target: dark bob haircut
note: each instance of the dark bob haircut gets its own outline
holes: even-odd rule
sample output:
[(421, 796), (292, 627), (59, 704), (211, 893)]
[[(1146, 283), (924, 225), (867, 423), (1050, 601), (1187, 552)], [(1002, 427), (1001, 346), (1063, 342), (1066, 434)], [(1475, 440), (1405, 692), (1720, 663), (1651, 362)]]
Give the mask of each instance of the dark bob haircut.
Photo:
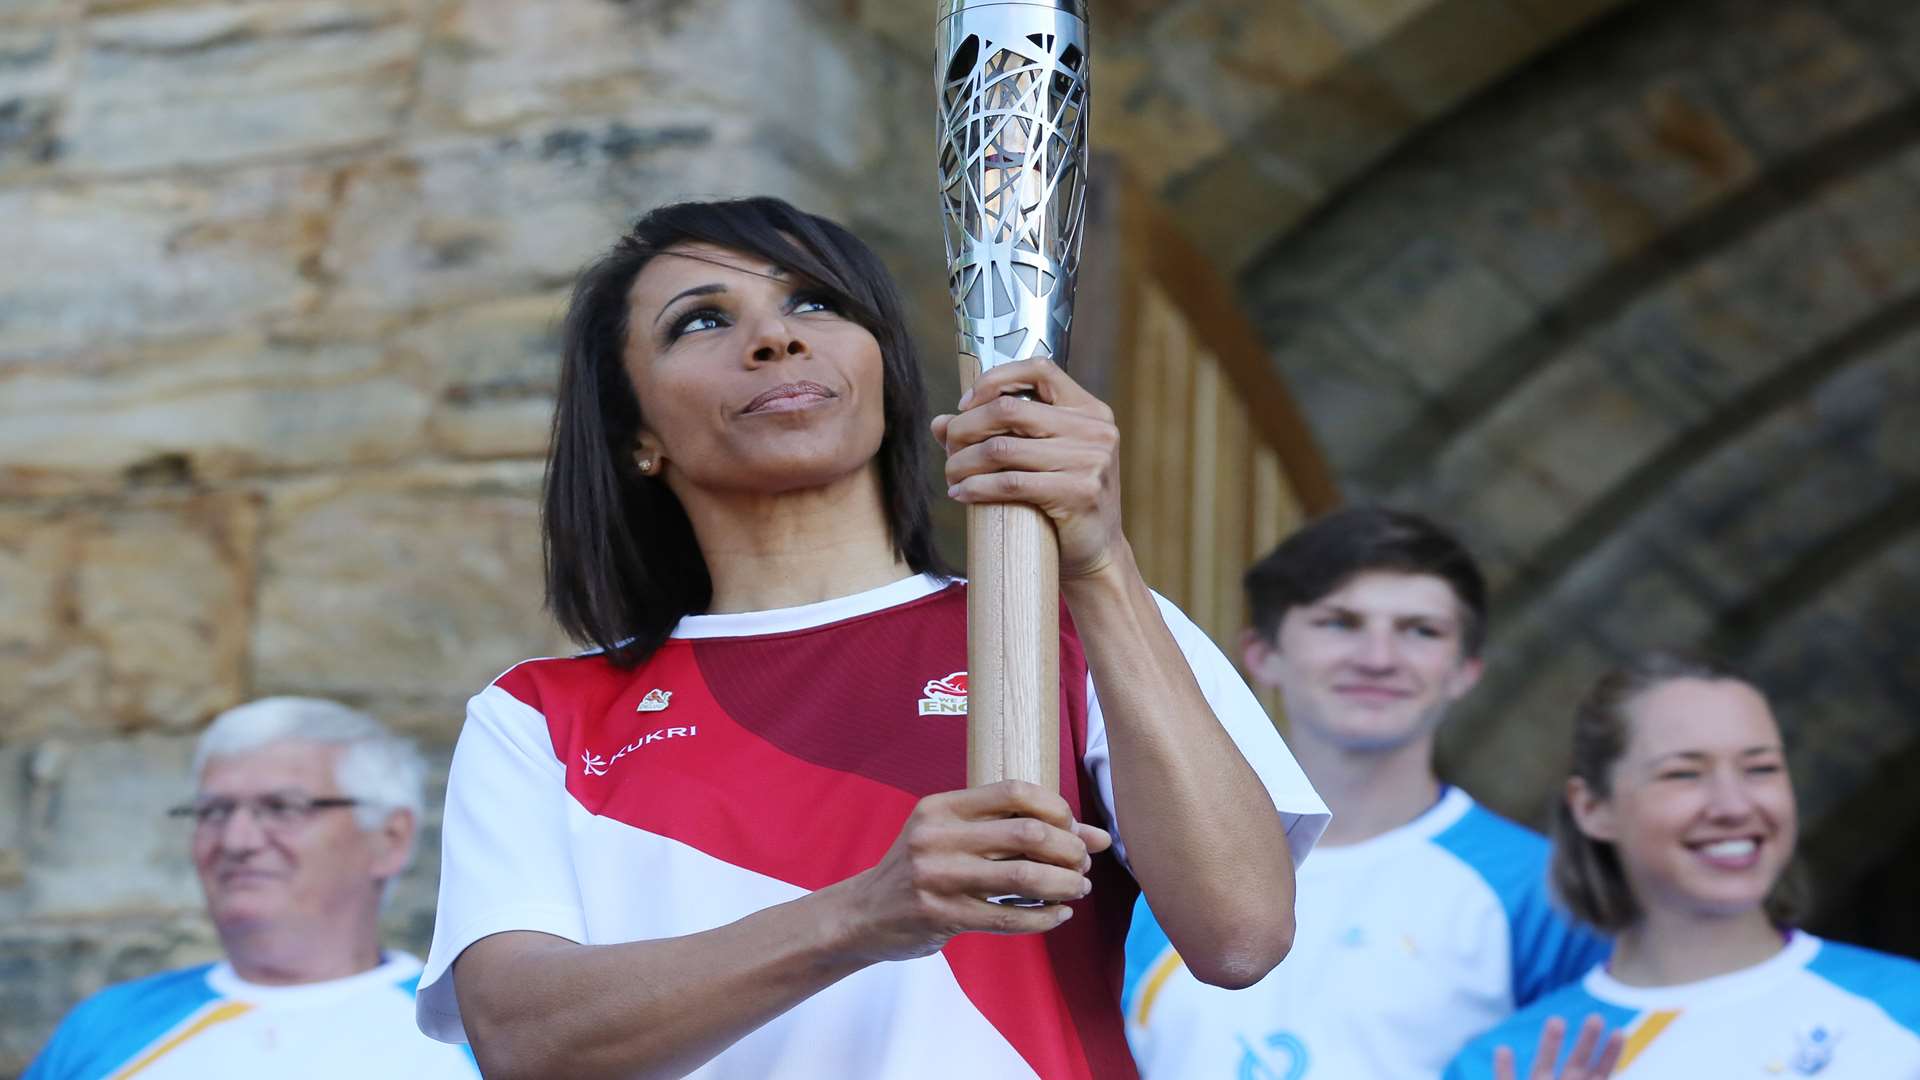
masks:
[[(1606, 799), (1612, 795), (1612, 772), (1631, 740), (1632, 705), (1648, 692), (1675, 680), (1730, 681), (1759, 689), (1732, 667), (1718, 660), (1677, 649), (1644, 650), (1601, 676), (1575, 710), (1571, 775), (1579, 777), (1593, 794)], [(1589, 837), (1580, 827), (1564, 794), (1555, 805), (1551, 827), (1550, 878), (1554, 895), (1571, 916), (1605, 933), (1615, 934), (1637, 923), (1644, 913), (1629, 884), (1614, 844)], [(1763, 902), (1764, 912), (1781, 929), (1795, 925), (1807, 908), (1807, 884), (1796, 860), (1791, 859)]]
[(1244, 581), (1255, 632), (1274, 642), (1288, 609), (1316, 603), (1358, 574), (1371, 571), (1434, 575), (1448, 582), (1466, 611), (1463, 642), (1465, 656), (1478, 657), (1484, 643), (1487, 617), (1486, 585), (1481, 571), (1463, 545), (1448, 531), (1418, 514), (1375, 506), (1359, 506), (1332, 511), (1297, 530), (1247, 571)]
[(598, 646), (619, 666), (638, 665), (663, 644), (682, 615), (704, 612), (711, 602), (711, 578), (686, 513), (664, 483), (640, 473), (633, 456), (644, 413), (625, 366), (632, 284), (649, 261), (671, 247), (698, 242), (757, 256), (828, 291), (846, 316), (874, 334), (883, 359), (885, 431), (877, 455), (884, 505), (896, 554), (917, 572), (948, 573), (933, 544), (925, 471), (928, 459), (927, 410), (919, 366), (896, 285), (876, 255), (845, 228), (772, 197), (667, 205), (650, 212), (579, 276), (563, 326), (563, 358), (544, 489), (543, 523), (548, 604), (559, 625), (577, 640)]

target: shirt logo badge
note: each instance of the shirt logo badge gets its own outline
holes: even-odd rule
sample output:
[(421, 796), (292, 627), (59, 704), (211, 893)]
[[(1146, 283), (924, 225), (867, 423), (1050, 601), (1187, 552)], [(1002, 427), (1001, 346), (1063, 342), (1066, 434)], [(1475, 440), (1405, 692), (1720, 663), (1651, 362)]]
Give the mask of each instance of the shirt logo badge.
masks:
[(1816, 1024), (1795, 1033), (1796, 1050), (1791, 1059), (1791, 1067), (1801, 1075), (1814, 1075), (1822, 1071), (1831, 1063), (1839, 1033), (1825, 1024)]
[(964, 670), (954, 672), (943, 678), (928, 680), (923, 689), (923, 695), (918, 704), (918, 715), (965, 715), (968, 711), (968, 673)]
[(636, 711), (643, 713), (658, 712), (666, 710), (669, 706), (673, 692), (656, 688), (649, 691), (638, 704)]

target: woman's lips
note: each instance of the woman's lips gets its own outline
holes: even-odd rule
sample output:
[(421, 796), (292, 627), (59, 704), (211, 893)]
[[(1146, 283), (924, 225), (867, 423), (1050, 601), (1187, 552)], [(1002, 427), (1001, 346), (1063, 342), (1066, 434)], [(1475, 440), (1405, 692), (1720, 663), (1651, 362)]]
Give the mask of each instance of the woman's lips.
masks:
[(1742, 837), (1689, 845), (1699, 859), (1717, 869), (1735, 871), (1750, 869), (1758, 863), (1762, 839), (1755, 837)]
[(753, 399), (740, 411), (744, 414), (794, 411), (810, 407), (820, 402), (837, 396), (834, 392), (817, 383), (803, 380), (784, 384), (765, 391)]

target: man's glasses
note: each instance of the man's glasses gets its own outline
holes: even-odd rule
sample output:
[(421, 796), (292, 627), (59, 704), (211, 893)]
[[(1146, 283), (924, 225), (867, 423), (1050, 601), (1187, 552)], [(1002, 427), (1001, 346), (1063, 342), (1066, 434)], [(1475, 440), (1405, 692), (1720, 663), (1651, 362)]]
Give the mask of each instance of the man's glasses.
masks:
[(198, 828), (218, 829), (225, 826), (239, 809), (246, 808), (257, 824), (269, 829), (293, 827), (304, 823), (319, 811), (360, 805), (362, 800), (345, 797), (311, 797), (299, 792), (286, 791), (262, 794), (241, 799), (223, 796), (202, 797), (190, 803), (171, 808), (168, 812), (171, 817), (192, 819)]

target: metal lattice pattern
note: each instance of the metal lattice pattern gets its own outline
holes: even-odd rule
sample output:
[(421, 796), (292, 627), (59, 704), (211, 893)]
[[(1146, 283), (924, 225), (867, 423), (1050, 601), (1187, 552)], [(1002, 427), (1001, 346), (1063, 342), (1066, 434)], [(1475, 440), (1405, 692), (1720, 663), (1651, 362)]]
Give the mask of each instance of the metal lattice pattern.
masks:
[(1041, 7), (1012, 4), (985, 9), (993, 18), (974, 17), (949, 31), (940, 98), (940, 172), (949, 276), (962, 352), (979, 358), (982, 369), (1039, 355), (1064, 361), (1085, 210), (1086, 139), (1088, 72), (1084, 21)]

